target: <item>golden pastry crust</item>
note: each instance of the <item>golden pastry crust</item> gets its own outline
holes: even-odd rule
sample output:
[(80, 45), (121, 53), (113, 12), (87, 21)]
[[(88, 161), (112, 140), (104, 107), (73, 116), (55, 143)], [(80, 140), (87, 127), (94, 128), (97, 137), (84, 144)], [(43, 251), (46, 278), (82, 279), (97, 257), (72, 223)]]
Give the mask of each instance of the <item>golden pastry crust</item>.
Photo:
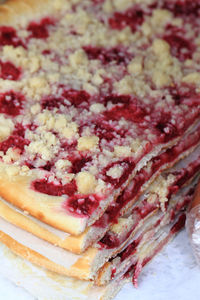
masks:
[(9, 222), (37, 236), (42, 239), (60, 247), (75, 253), (80, 253), (82, 248), (82, 244), (86, 233), (79, 235), (81, 236), (66, 235), (66, 238), (63, 239), (54, 233), (50, 231), (43, 226), (37, 223), (33, 220), (26, 216), (18, 212), (10, 207), (5, 203), (1, 201), (0, 202), (0, 216)]
[(57, 273), (61, 275), (70, 276), (81, 279), (88, 279), (88, 275), (87, 277), (88, 272), (87, 271), (89, 267), (89, 263), (87, 259), (87, 257), (79, 262), (78, 263), (78, 268), (77, 268), (73, 266), (69, 269), (66, 268), (53, 262), (44, 256), (33, 250), (25, 246), (18, 242), (2, 231), (0, 231), (0, 241), (4, 244), (13, 252), (23, 258), (41, 267), (43, 267), (49, 270)]
[(35, 0), (36, 1), (28, 0), (7, 0), (6, 2), (0, 5), (0, 25), (24, 25), (34, 18), (34, 19), (41, 16), (47, 15), (52, 13), (54, 9), (53, 1), (51, 0), (45, 0), (41, 1)]
[(30, 188), (31, 181), (33, 177), (24, 176), (16, 175), (12, 177), (7, 174), (3, 167), (0, 171), (0, 196), (9, 202), (23, 210), (28, 212), (35, 217), (43, 222), (47, 223), (54, 227), (72, 234), (77, 234), (81, 233), (83, 227), (85, 228), (86, 222), (84, 218), (80, 218), (68, 215), (66, 211), (61, 207), (61, 205), (63, 198), (44, 194), (36, 192)]
[(12, 238), (8, 235), (1, 231), (0, 232), (0, 241), (4, 244), (13, 252), (23, 258), (41, 267), (47, 268), (48, 269), (54, 272), (56, 272), (60, 274), (67, 275), (66, 272), (65, 268), (62, 268), (62, 266), (58, 266), (58, 265), (52, 262), (45, 257), (25, 246), (19, 243)]

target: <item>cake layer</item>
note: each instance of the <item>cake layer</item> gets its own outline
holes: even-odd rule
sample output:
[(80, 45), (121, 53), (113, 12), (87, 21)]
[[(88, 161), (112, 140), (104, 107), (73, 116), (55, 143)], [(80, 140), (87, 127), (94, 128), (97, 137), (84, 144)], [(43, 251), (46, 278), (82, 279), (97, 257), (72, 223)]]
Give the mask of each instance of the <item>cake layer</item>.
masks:
[[(162, 202), (157, 201), (156, 190), (155, 193), (156, 197), (152, 197), (152, 189), (150, 196), (146, 199), (140, 201), (133, 207), (133, 211), (131, 212), (129, 217), (119, 219), (119, 223), (113, 226), (110, 231), (108, 231), (102, 240), (95, 246), (89, 248), (86, 252), (81, 255), (76, 255), (58, 247), (56, 247), (42, 240), (20, 228), (15, 226), (1, 218), (1, 223), (3, 227), (3, 231), (16, 239), (27, 247), (33, 247), (33, 250), (44, 256), (44, 255), (51, 260), (53, 265), (56, 264), (55, 268), (58, 272), (66, 274), (68, 276), (72, 276), (84, 279), (94, 279), (98, 270), (112, 257), (115, 256), (129, 245), (134, 239), (135, 234), (143, 227), (146, 220), (157, 212)], [(177, 178), (179, 178), (180, 169), (186, 176), (186, 180), (181, 182), (184, 184), (198, 174), (199, 169), (191, 170), (191, 178), (187, 174), (183, 172), (191, 163), (191, 159), (187, 158), (184, 165), (184, 162), (179, 162), (172, 170), (172, 175), (176, 169)], [(173, 176), (174, 181), (166, 181), (165, 187), (169, 190), (172, 185), (176, 181)], [(197, 148), (192, 155), (196, 162), (199, 161), (195, 158), (199, 156), (199, 149)], [(8, 225), (10, 231), (6, 232), (5, 229)], [(181, 189), (181, 183), (176, 190)]]
[[(198, 25), (192, 30), (195, 21), (183, 14), (177, 16), (171, 7), (157, 3), (153, 6), (145, 2), (122, 6), (111, 3), (84, 1), (46, 1), (42, 4), (29, 0), (9, 1), (0, 8), (0, 45), (1, 67), (0, 82), (1, 96), (0, 115), (1, 119), (0, 144), (0, 195), (8, 201), (42, 221), (52, 226), (75, 235), (80, 234), (102, 216), (109, 205), (117, 198), (139, 170), (162, 151), (174, 145), (199, 119), (200, 107), (198, 63), (190, 64), (190, 59), (198, 57), (199, 38)], [(134, 22), (128, 18), (136, 16), (139, 8), (140, 13)], [(165, 16), (163, 22), (158, 22), (158, 15)], [(39, 14), (39, 8), (45, 12)], [(174, 43), (178, 36), (179, 43)], [(118, 17), (121, 21), (117, 25)]]
[(140, 249), (146, 248), (149, 242), (150, 241), (154, 242), (157, 232), (162, 232), (164, 227), (174, 222), (176, 218), (181, 212), (185, 211), (188, 205), (193, 199), (194, 188), (197, 182), (196, 178), (190, 185), (183, 188), (176, 194), (178, 195), (173, 196), (165, 213), (161, 212), (162, 211), (158, 212), (154, 215), (149, 217), (144, 223), (140, 230), (138, 230), (134, 237), (134, 239), (122, 252), (117, 254), (117, 256), (109, 260), (99, 272), (98, 276), (96, 278), (96, 285), (105, 285), (114, 278), (118, 276), (119, 274), (124, 273), (129, 269), (130, 265), (134, 265), (139, 259), (143, 252), (144, 251)]
[[(17, 208), (8, 203), (0, 203), (0, 216), (4, 218), (8, 221), (51, 243), (70, 251), (77, 253), (83, 252), (91, 244), (103, 237), (113, 223), (116, 223), (118, 217), (123, 216), (124, 212), (126, 212), (128, 207), (130, 212), (131, 207), (139, 196), (147, 187), (158, 173), (163, 169), (173, 164), (178, 160), (182, 159), (196, 148), (200, 139), (200, 127), (198, 126), (175, 146), (158, 156), (148, 163), (146, 167), (138, 172), (133, 180), (125, 190), (118, 200), (108, 208), (100, 220), (90, 227), (82, 234), (79, 236), (73, 236), (47, 225), (19, 210), (17, 210), (18, 214), (12, 212)], [(131, 227), (132, 221), (127, 221), (127, 229)], [(194, 161), (198, 155), (199, 147), (195, 151), (196, 155)], [(190, 161), (194, 160), (191, 155)], [(8, 205), (12, 210), (8, 209)], [(124, 236), (124, 232), (122, 232), (122, 236)]]

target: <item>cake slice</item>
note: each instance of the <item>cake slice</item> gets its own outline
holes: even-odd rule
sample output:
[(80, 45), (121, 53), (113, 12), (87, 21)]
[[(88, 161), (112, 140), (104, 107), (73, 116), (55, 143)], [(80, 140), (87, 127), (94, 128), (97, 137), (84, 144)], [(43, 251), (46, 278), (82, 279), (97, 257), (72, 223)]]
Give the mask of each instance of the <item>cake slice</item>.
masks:
[[(184, 185), (188, 185), (192, 179), (197, 177), (199, 173), (200, 167), (199, 146), (195, 151), (188, 157), (169, 170), (164, 172), (161, 181), (159, 177), (140, 199), (136, 202), (127, 216), (119, 218), (118, 223), (112, 226), (102, 239), (91, 247), (81, 255), (77, 255), (48, 243), (25, 231), (26, 227), (27, 217), (24, 226), (16, 227), (17, 223), (15, 220), (20, 219), (20, 213), (12, 209), (7, 207), (11, 211), (13, 216), (17, 215), (17, 218), (10, 219), (4, 215), (1, 221), (2, 231), (14, 238), (20, 243), (24, 244), (28, 248), (31, 244), (33, 250), (46, 257), (50, 260), (52, 264), (51, 268), (56, 268), (57, 272), (82, 279), (93, 280), (97, 277), (97, 272), (101, 273), (109, 266), (106, 262), (116, 256), (123, 251), (135, 240), (135, 235), (138, 235), (138, 232), (144, 232), (152, 228), (152, 220), (156, 219), (155, 223), (164, 217), (165, 222), (169, 222), (173, 216), (174, 211), (179, 211), (186, 206), (186, 202), (175, 203), (182, 197), (179, 196), (177, 201), (169, 199), (178, 192), (181, 196)], [(163, 191), (159, 196), (158, 189)], [(171, 205), (176, 207), (173, 212)], [(6, 206), (5, 202), (2, 202), (2, 206)], [(21, 223), (22, 224), (25, 217), (23, 216)], [(162, 185), (162, 189), (157, 188)], [(9, 220), (10, 224), (5, 220)], [(168, 208), (168, 203), (171, 203)], [(160, 213), (163, 209), (163, 214)]]
[[(17, 208), (8, 203), (3, 203), (3, 199), (0, 203), (0, 216), (4, 218), (8, 221), (51, 243), (70, 251), (77, 253), (83, 252), (84, 250), (103, 237), (112, 225), (113, 223), (120, 222), (118, 218), (123, 216), (128, 210), (130, 210), (142, 192), (144, 192), (148, 186), (159, 173), (164, 169), (175, 163), (178, 160), (182, 159), (191, 152), (194, 151), (198, 155), (199, 148), (198, 145), (200, 138), (200, 127), (196, 126), (191, 133), (187, 135), (175, 146), (162, 153), (158, 156), (152, 159), (144, 168), (139, 171), (131, 182), (115, 202), (110, 205), (100, 219), (91, 226), (82, 234), (78, 236), (74, 236), (59, 230), (42, 222), (31, 216), (21, 210), (17, 210), (20, 215), (13, 212), (12, 210)], [(158, 180), (157, 180), (154, 186), (160, 186)], [(130, 228), (131, 224), (127, 222), (127, 228)], [(191, 162), (196, 159), (191, 155)], [(198, 149), (194, 150), (196, 146)]]
[[(81, 234), (101, 217), (109, 205), (114, 202), (140, 169), (164, 150), (176, 144), (199, 120), (198, 66), (194, 64), (183, 63), (198, 52), (198, 31), (191, 31), (192, 19), (173, 15), (171, 8), (161, 7), (158, 2), (154, 7), (144, 1), (137, 5), (133, 3), (121, 7), (113, 4), (61, 0), (57, 1), (45, 1), (49, 9), (42, 13), (43, 4), (32, 1), (10, 1), (0, 7), (0, 51), (1, 57), (0, 104), (1, 130), (0, 155), (0, 194), (4, 199), (42, 221), (56, 228), (75, 235)], [(174, 46), (173, 37), (179, 35), (179, 41), (184, 39), (184, 29), (191, 36), (191, 40)], [(155, 23), (159, 15), (165, 16), (158, 31)], [(140, 17), (133, 22), (128, 17), (137, 15), (138, 9)], [(146, 35), (145, 26), (150, 28), (151, 38)], [(121, 20), (117, 26), (117, 18)]]

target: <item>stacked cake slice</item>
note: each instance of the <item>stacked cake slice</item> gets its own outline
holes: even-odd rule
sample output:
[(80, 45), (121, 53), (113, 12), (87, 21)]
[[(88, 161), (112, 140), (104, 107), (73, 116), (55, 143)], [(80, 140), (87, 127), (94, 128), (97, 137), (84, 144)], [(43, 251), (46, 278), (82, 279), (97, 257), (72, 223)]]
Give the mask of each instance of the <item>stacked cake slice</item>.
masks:
[[(68, 294), (58, 296), (62, 299), (111, 299), (126, 280), (132, 278), (135, 285), (142, 269), (169, 241), (184, 226), (186, 210), (192, 198), (200, 173), (200, 106), (199, 41), (200, 25), (198, 20), (199, 2), (195, 0), (194, 9), (188, 10), (188, 1), (138, 1), (46, 0), (42, 2), (29, 0), (8, 0), (0, 9), (0, 181), (0, 241), (18, 255), (34, 264), (56, 273), (55, 281), (61, 278), (69, 289)], [(27, 282), (22, 285), (37, 297), (57, 299), (56, 293), (50, 298), (48, 292), (34, 290)], [(32, 265), (34, 275), (41, 271)], [(79, 292), (87, 288), (87, 293)]]

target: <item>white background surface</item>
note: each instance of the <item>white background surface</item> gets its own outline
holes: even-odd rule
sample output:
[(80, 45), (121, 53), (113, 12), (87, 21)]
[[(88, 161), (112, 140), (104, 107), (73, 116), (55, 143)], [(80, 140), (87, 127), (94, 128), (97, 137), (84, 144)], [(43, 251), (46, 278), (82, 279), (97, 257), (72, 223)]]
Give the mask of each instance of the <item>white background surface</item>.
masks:
[[(116, 300), (135, 300), (133, 299), (142, 300), (168, 300), (172, 299), (183, 300), (196, 300), (200, 299), (200, 269), (197, 265), (192, 255), (190, 246), (189, 246), (185, 231), (182, 231), (175, 239), (172, 243), (148, 265), (142, 273), (139, 279), (139, 288), (135, 289), (131, 284), (126, 285), (121, 291), (115, 299)], [(5, 300), (32, 300), (35, 299), (21, 288), (15, 286), (7, 280), (0, 276), (0, 299)], [(71, 300), (70, 298), (65, 300)]]

